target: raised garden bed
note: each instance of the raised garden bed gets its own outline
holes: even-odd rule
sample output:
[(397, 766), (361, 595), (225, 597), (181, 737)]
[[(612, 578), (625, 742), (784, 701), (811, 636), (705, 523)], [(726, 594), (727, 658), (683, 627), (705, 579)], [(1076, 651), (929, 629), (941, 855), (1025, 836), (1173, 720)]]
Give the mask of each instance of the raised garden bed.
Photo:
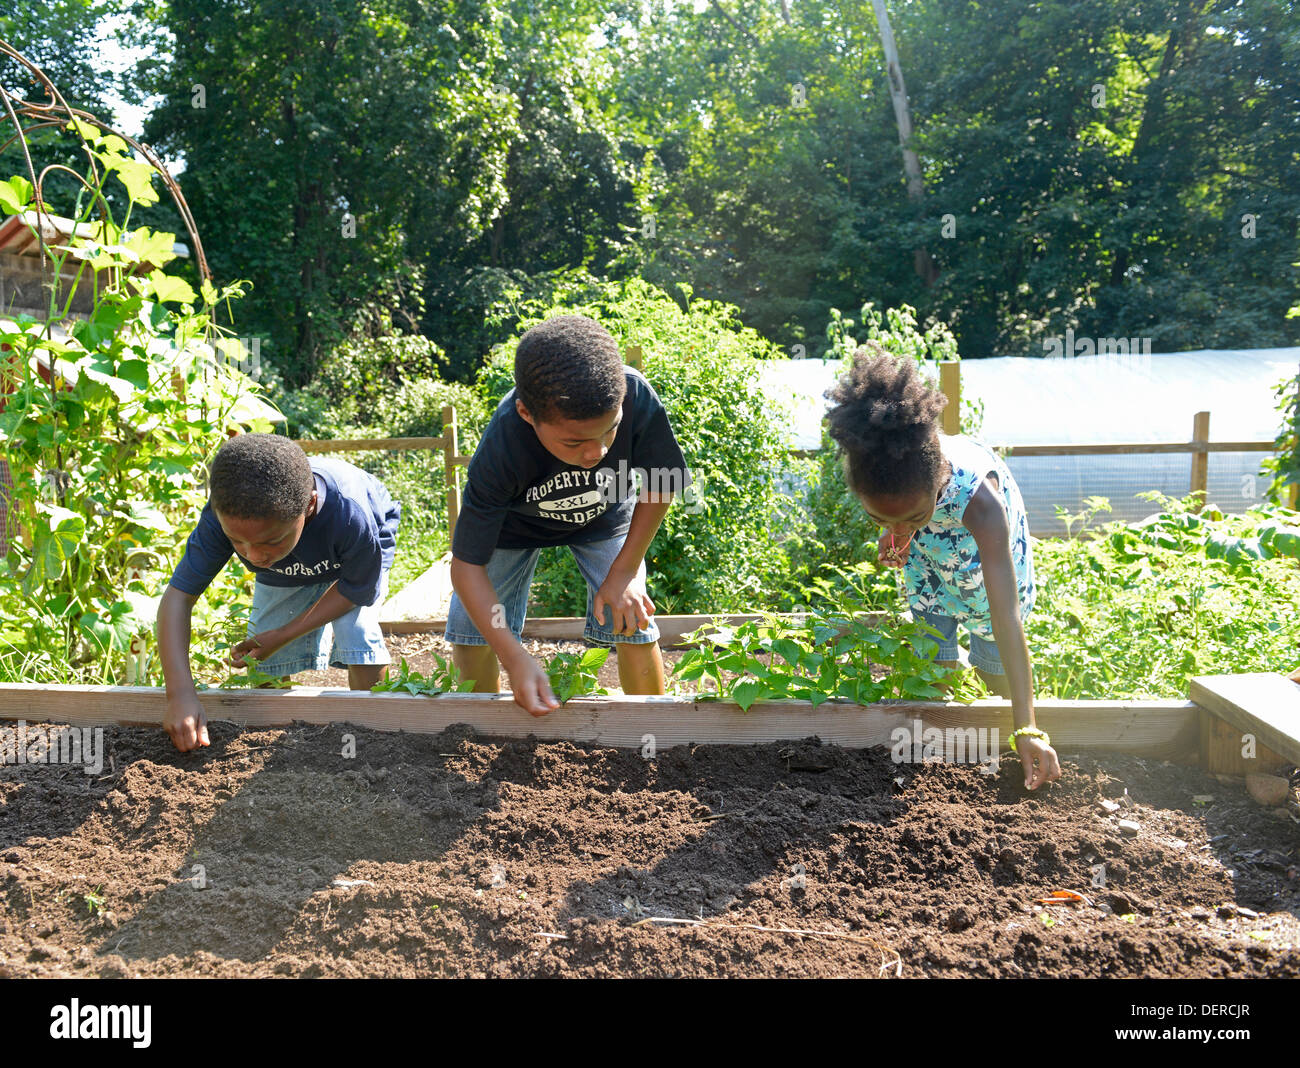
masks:
[[(315, 725), (247, 732), (218, 722), (210, 750), (181, 756), (157, 729), (109, 728), (111, 763), (97, 779), (74, 767), (11, 766), (0, 771), (0, 962), (12, 976), (437, 976), (1300, 976), (1296, 823), (1196, 769), (1126, 756), (1067, 754), (1060, 785), (1029, 796), (1012, 762), (992, 777), (969, 765), (895, 765), (886, 753), (805, 742), (671, 748), (646, 761), (636, 751), (570, 743), (480, 738), (462, 727), (427, 736)], [(1099, 801), (1125, 795), (1140, 831), (1128, 838)], [(1034, 900), (1062, 887), (1088, 894), (1091, 905), (1045, 908)], [(341, 758), (345, 732), (355, 738), (356, 758)], [(1091, 886), (1098, 864), (1105, 865), (1106, 888)], [(695, 921), (665, 926), (646, 917)]]
[[(1006, 705), (758, 706), (748, 714), (720, 703), (672, 699), (581, 700), (542, 720), (528, 719), (506, 698), (294, 692), (207, 692), (212, 748), (180, 755), (157, 727), (105, 726), (104, 766), (95, 776), (72, 764), (0, 766), (0, 968), (10, 976), (496, 975), (509, 976), (1300, 976), (1300, 827), (1294, 798), (1268, 809), (1248, 798), (1241, 778), (1217, 777), (1189, 764), (1201, 756), (1205, 710), (1187, 701), (1039, 707), (1065, 763), (1061, 783), (1027, 794), (1017, 761), (1004, 758), (999, 767), (893, 761), (887, 735), (902, 722), (1007, 727)], [(148, 721), (162, 710), (158, 692), (139, 689), (0, 687), (2, 715), (35, 726), (45, 714), (62, 722)], [(1079, 891), (1088, 901), (1070, 906), (1038, 904), (1055, 890)], [(271, 727), (256, 721), (311, 718), (317, 723)], [(470, 714), (478, 729), (440, 722)], [(642, 756), (644, 735), (655, 734), (654, 757)], [(329, 722), (360, 718), (388, 729)], [(1285, 722), (1273, 740), (1290, 745)]]

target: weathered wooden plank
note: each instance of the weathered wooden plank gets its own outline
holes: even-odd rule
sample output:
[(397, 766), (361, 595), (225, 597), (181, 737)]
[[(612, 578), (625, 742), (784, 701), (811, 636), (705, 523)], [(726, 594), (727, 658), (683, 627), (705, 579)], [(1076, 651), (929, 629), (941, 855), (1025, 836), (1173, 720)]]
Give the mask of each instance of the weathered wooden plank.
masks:
[[(806, 701), (759, 702), (746, 713), (733, 703), (680, 697), (578, 698), (543, 718), (526, 715), (508, 695), (445, 694), (434, 698), (301, 687), (288, 690), (208, 690), (199, 695), (210, 719), (231, 721), (247, 726), (348, 723), (380, 730), (433, 734), (453, 724), (469, 724), (485, 735), (570, 741), (639, 748), (652, 736), (657, 749), (682, 744), (757, 744), (817, 736), (825, 742), (851, 748), (892, 745), (896, 728), (982, 729), (998, 732), (986, 739), (1002, 751), (1012, 724), (1009, 702), (981, 700), (968, 705), (951, 702), (889, 702), (865, 706), (830, 701), (814, 709)], [(1199, 708), (1187, 701), (1094, 702), (1045, 702), (1036, 706), (1037, 717), (1059, 751), (1111, 750), (1169, 760), (1195, 758)], [(77, 726), (162, 724), (166, 693), (160, 688), (0, 685), (0, 719), (69, 723)]]
[(350, 439), (328, 440), (294, 439), (308, 454), (363, 451), (443, 449), (447, 443), (447, 438), (441, 437), (411, 437), (376, 439)]
[(1273, 773), (1286, 764), (1287, 760), (1263, 744), (1254, 744), (1254, 756), (1243, 757), (1243, 731), (1207, 709), (1202, 709), (1200, 716), (1201, 724), (1199, 761), (1202, 769), (1213, 774), (1241, 776), (1251, 773)]
[[(1279, 673), (1247, 673), (1234, 675), (1198, 676), (1191, 681), (1190, 700), (1213, 713), (1236, 729), (1235, 745), (1239, 756), (1244, 735), (1253, 735), (1257, 746), (1265, 747), (1292, 764), (1300, 764), (1300, 686)], [(1246, 770), (1266, 770), (1261, 767)]]

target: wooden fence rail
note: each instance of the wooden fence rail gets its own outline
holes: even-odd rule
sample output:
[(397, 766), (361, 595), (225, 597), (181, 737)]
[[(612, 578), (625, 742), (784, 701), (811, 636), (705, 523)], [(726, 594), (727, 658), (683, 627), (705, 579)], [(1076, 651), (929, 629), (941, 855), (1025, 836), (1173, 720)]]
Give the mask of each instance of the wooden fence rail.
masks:
[(457, 415), (454, 406), (448, 405), (442, 408), (443, 434), (436, 437), (410, 437), (367, 439), (338, 439), (328, 440), (296, 439), (307, 454), (319, 454), (364, 451), (395, 451), (440, 450), (443, 454), (443, 463), (446, 485), (449, 543), (458, 518), (461, 502), (459, 467), (468, 467), (471, 457), (460, 455)]

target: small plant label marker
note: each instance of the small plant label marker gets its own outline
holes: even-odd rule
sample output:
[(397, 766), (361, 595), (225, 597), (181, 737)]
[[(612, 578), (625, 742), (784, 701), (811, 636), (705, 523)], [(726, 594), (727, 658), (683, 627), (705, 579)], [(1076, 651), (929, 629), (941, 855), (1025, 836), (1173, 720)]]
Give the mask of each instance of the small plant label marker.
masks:
[(206, 867), (201, 864), (196, 864), (191, 866), (192, 876), (190, 882), (193, 889), (198, 890), (203, 890), (207, 888)]
[(1104, 888), (1106, 885), (1106, 867), (1104, 863), (1100, 863), (1090, 867), (1091, 879), (1091, 885), (1095, 888)]
[(650, 760), (655, 758), (656, 754), (656, 740), (654, 734), (647, 733), (642, 736), (641, 756), (645, 759)]
[(342, 759), (354, 759), (356, 756), (356, 743), (354, 735), (347, 733), (342, 736), (342, 740), (343, 744), (341, 752)]

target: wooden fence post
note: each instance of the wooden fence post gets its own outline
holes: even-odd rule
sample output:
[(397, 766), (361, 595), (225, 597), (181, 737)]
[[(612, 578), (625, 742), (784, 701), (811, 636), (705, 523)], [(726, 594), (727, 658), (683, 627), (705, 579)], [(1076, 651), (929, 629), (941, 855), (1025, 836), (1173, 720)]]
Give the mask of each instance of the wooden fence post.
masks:
[(947, 435), (956, 435), (961, 433), (960, 403), (961, 399), (961, 381), (960, 362), (955, 360), (939, 361), (940, 381), (941, 389), (949, 401), (943, 412), (943, 432)]
[(443, 426), (443, 434), (444, 468), (447, 497), (448, 531), (449, 545), (458, 517), (461, 497), (456, 462), (459, 455), (457, 422), (454, 406), (447, 405), (442, 408)]
[[(1201, 492), (1201, 496), (1193, 510), (1199, 512), (1206, 502), (1208, 491), (1208, 451), (1203, 447), (1192, 453), (1190, 493)], [(1193, 445), (1200, 446), (1208, 445), (1209, 440), (1209, 432), (1210, 414), (1207, 410), (1194, 414)]]
[[(1295, 510), (1300, 504), (1300, 482), (1292, 482), (1288, 489), (1287, 501), (1290, 508)], [(1296, 418), (1300, 420), (1300, 395), (1297, 398), (1297, 414)], [(1297, 393), (1300, 394), (1300, 375), (1296, 377)]]

